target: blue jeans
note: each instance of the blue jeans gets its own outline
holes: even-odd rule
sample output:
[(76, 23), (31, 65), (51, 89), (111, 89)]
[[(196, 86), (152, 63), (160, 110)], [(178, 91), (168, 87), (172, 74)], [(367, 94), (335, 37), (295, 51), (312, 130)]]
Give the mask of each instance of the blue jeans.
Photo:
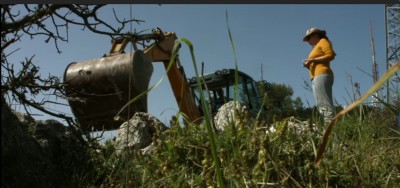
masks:
[(329, 122), (334, 118), (335, 114), (335, 109), (333, 105), (332, 94), (332, 88), (334, 80), (334, 76), (330, 74), (321, 74), (317, 76), (312, 80), (313, 93), (317, 104), (318, 112), (324, 116), (324, 120), (325, 122)]

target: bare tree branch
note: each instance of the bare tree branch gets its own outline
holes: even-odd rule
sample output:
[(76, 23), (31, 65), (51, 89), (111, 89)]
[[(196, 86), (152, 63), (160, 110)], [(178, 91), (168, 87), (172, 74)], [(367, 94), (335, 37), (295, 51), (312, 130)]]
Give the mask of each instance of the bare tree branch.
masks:
[[(48, 99), (35, 99), (39, 95), (48, 96), (65, 97), (64, 86), (59, 77), (51, 75), (43, 78), (39, 72), (40, 68), (33, 63), (34, 55), (19, 62), (9, 62), (8, 59), (15, 51), (9, 49), (15, 44), (21, 42), (22, 36), (27, 36), (32, 39), (43, 38), (46, 43), (53, 41), (58, 53), (62, 53), (59, 47), (59, 42), (68, 42), (69, 38), (69, 29), (73, 26), (81, 27), (83, 31), (86, 30), (113, 38), (117, 36), (125, 35), (130, 32), (124, 31), (127, 24), (132, 22), (139, 23), (144, 21), (133, 19), (119, 19), (115, 11), (113, 10), (115, 22), (109, 22), (99, 17), (99, 12), (107, 5), (88, 5), (66, 4), (38, 4), (16, 5), (7, 5), (1, 4), (1, 13), (0, 17), (1, 25), (1, 66), (2, 70), (1, 77), (1, 93), (8, 96), (7, 98), (10, 104), (15, 103), (21, 104), (29, 115), (29, 108), (33, 108), (51, 116), (63, 119), (71, 126), (78, 127), (73, 117), (46, 107), (49, 103), (57, 105), (67, 105), (56, 101), (52, 101)], [(14, 65), (20, 63), (22, 69), (16, 70)]]
[[(68, 28), (68, 24), (83, 26), (83, 30), (86, 28), (94, 33), (110, 36), (112, 38), (116, 36), (124, 35), (128, 33), (122, 33), (127, 23), (135, 22), (139, 23), (144, 21), (133, 19), (132, 20), (120, 21), (115, 13), (114, 14), (116, 21), (121, 26), (117, 27), (114, 27), (96, 15), (98, 11), (106, 5), (84, 5), (62, 4), (54, 4), (52, 5), (37, 5), (33, 8), (30, 8), (29, 5), (24, 5), (27, 12), (25, 16), (21, 16), (21, 10), (17, 11), (13, 14), (12, 9), (15, 5), (1, 5), (2, 12), (1, 27), (1, 38), (4, 39), (11, 34), (15, 36), (19, 36), (23, 34), (26, 34), (32, 37), (40, 35), (47, 36), (46, 43), (53, 39), (58, 51), (60, 52), (57, 44), (58, 40), (63, 41), (68, 41), (68, 37), (62, 36), (58, 29), (63, 27)], [(51, 24), (54, 29), (52, 32), (46, 20), (50, 19)], [(98, 29), (101, 25), (103, 29)], [(59, 13), (66, 12), (62, 15)]]

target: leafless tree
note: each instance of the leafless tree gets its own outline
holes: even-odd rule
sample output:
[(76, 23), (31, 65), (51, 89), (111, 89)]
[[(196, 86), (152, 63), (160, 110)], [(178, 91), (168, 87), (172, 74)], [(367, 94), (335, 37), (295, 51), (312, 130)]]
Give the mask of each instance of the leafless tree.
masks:
[[(44, 39), (44, 43), (53, 42), (59, 54), (61, 51), (58, 44), (61, 42), (68, 42), (69, 38), (68, 32), (71, 26), (77, 26), (84, 30), (88, 30), (97, 34), (108, 36), (112, 39), (119, 36), (128, 34), (124, 27), (131, 23), (138, 23), (144, 21), (133, 19), (119, 19), (114, 9), (115, 22), (108, 23), (99, 17), (100, 11), (106, 5), (87, 5), (65, 4), (47, 4), (25, 5), (9, 5), (1, 4), (1, 65), (2, 69), (1, 78), (1, 94), (6, 97), (9, 102), (14, 102), (23, 106), (29, 115), (29, 108), (34, 108), (42, 112), (58, 118), (65, 119), (69, 126), (77, 126), (73, 118), (63, 113), (46, 109), (45, 104), (49, 103), (62, 104), (54, 101), (42, 100), (37, 99), (36, 96), (41, 93), (49, 95), (64, 96), (63, 84), (58, 76), (50, 75), (44, 79), (39, 74), (39, 67), (33, 63), (34, 53), (29, 57), (25, 57), (19, 62), (22, 66), (21, 70), (16, 70), (15, 66), (18, 62), (9, 62), (9, 58), (16, 50), (12, 46), (22, 41), (22, 36), (28, 36), (32, 39)], [(8, 54), (4, 54), (6, 50)]]

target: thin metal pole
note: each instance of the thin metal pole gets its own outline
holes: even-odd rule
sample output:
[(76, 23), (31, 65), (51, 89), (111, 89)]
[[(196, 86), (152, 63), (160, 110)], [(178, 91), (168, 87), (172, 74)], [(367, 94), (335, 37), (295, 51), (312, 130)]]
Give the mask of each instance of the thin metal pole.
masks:
[[(388, 29), (388, 25), (387, 21), (388, 22), (387, 14), (388, 8), (386, 3), (385, 5), (385, 29), (386, 45), (386, 71), (389, 70), (389, 55), (388, 57), (389, 53), (389, 42), (388, 39), (389, 41), (388, 31), (389, 33)], [(389, 83), (389, 79), (386, 84), (387, 93), (386, 94), (387, 103), (389, 104), (390, 100), (390, 94)]]

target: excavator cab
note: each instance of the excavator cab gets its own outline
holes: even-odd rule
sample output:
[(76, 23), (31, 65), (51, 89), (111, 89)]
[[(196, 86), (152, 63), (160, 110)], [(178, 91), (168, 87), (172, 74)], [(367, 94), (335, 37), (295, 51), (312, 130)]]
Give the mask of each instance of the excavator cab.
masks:
[[(262, 105), (261, 102), (262, 101), (255, 81), (248, 75), (238, 70), (238, 83), (239, 84), (235, 85), (235, 69), (225, 69), (221, 70), (217, 70), (216, 72), (204, 75), (200, 78), (203, 90), (203, 94), (207, 103), (208, 103), (212, 114), (215, 114), (221, 106), (230, 101), (235, 101), (235, 89), (237, 93), (236, 101), (240, 101), (245, 103), (250, 109), (251, 113), (256, 113), (260, 110)], [(196, 100), (196, 104), (197, 104), (201, 110), (201, 106), (199, 85), (197, 84), (196, 77), (194, 77), (189, 80), (189, 83)]]

